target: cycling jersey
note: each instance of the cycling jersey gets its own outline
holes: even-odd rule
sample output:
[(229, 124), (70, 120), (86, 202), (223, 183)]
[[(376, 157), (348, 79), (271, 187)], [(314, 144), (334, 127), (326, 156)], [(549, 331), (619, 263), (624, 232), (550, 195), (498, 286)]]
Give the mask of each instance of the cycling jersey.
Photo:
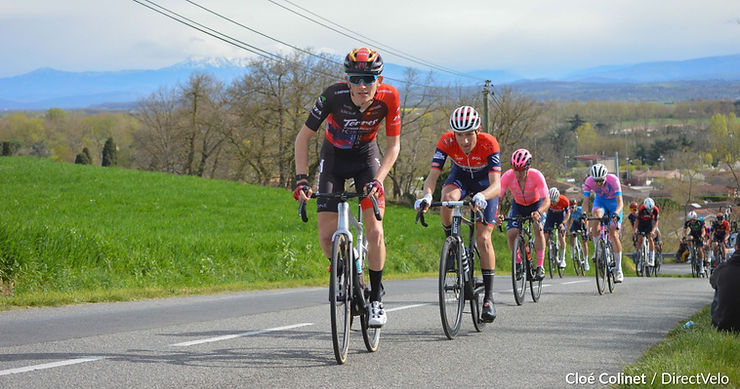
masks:
[(399, 94), (395, 87), (382, 83), (378, 85), (376, 94), (372, 103), (366, 110), (362, 111), (352, 102), (348, 84), (344, 82), (339, 82), (328, 87), (318, 98), (305, 123), (310, 130), (317, 131), (323, 121), (326, 120), (325, 138), (337, 148), (344, 149), (358, 148), (366, 145), (375, 140), (381, 121), (385, 118), (386, 136), (400, 136), (400, 101)]
[(628, 215), (628, 219), (633, 228), (635, 227), (635, 223), (637, 219), (637, 214), (635, 213), (631, 213)]
[(577, 206), (575, 209), (571, 208), (571, 220), (570, 231), (575, 232), (581, 230), (583, 226), (582, 224), (583, 210), (581, 206)]
[(713, 233), (713, 237), (715, 241), (724, 241), (725, 236), (729, 232), (730, 228), (729, 222), (726, 219), (720, 222), (716, 221), (713, 222), (712, 227)]
[(693, 236), (695, 240), (699, 239), (702, 235), (702, 231), (704, 230), (705, 226), (704, 221), (694, 220), (695, 221), (689, 220), (685, 222), (684, 229), (689, 229), (689, 233)]
[[(585, 181), (583, 188), (584, 196), (589, 198), (591, 192), (594, 192), (595, 197), (591, 212), (598, 208), (603, 208), (606, 214), (614, 214), (618, 205), (618, 197), (622, 195), (620, 180), (615, 174), (607, 174), (604, 182), (601, 186), (597, 185), (594, 179), (589, 176)], [(618, 215), (620, 221), (622, 218), (622, 212), (621, 211)], [(619, 223), (617, 223), (617, 228), (619, 228)]]
[(554, 212), (562, 212), (566, 210), (569, 206), (569, 199), (565, 196), (561, 194), (557, 202), (553, 204), (552, 202), (549, 209), (553, 211)]
[[(489, 173), (494, 172), (501, 172), (500, 151), (499, 145), (495, 137), (486, 133), (478, 133), (475, 147), (469, 154), (465, 154), (455, 139), (454, 132), (449, 132), (444, 134), (439, 141), (432, 162), (432, 169), (442, 170), (448, 156), (454, 162), (444, 186), (452, 185), (460, 189), (462, 199), (468, 194), (476, 193), (484, 190), (490, 186)], [(492, 226), (495, 222), (498, 205), (498, 196), (486, 201), (489, 205), (482, 211), (486, 220), (478, 221)]]
[(637, 228), (638, 232), (649, 234), (652, 230), (659, 217), (659, 210), (657, 206), (653, 207), (653, 211), (648, 211), (644, 205), (640, 205), (637, 216)]
[(544, 232), (549, 233), (551, 232), (555, 225), (563, 222), (565, 218), (566, 212), (569, 206), (569, 199), (565, 196), (561, 194), (557, 202), (553, 204), (551, 203), (546, 216), (544, 227)]
[(503, 174), (501, 178), (501, 193), (504, 194), (507, 188), (513, 194), (514, 202), (522, 206), (529, 206), (549, 196), (548, 187), (544, 176), (538, 169), (530, 168), (526, 177), (523, 191), (517, 179), (514, 170), (510, 169)]

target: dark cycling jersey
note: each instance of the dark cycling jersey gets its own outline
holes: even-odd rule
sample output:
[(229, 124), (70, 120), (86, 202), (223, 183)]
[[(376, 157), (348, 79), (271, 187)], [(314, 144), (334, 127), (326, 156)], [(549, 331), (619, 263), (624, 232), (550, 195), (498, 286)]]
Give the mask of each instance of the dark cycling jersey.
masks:
[(729, 222), (726, 220), (720, 221), (714, 221), (712, 225), (713, 237), (714, 241), (724, 241), (725, 236), (729, 232), (730, 228)]
[(648, 211), (644, 205), (640, 205), (637, 215), (637, 228), (638, 232), (645, 233), (650, 233), (658, 220), (659, 216), (659, 210), (657, 206), (654, 207), (652, 211)]
[(688, 228), (689, 229), (689, 233), (697, 239), (701, 237), (703, 231), (705, 226), (704, 221), (694, 220), (689, 220), (685, 222), (684, 229)]
[[(400, 136), (400, 121), (399, 94), (395, 87), (387, 84), (379, 84), (373, 101), (367, 109), (362, 112), (351, 100), (348, 83), (340, 82), (328, 87), (318, 98), (305, 123), (310, 130), (317, 131), (323, 121), (326, 120), (325, 140), (321, 150), (318, 186), (320, 192), (330, 192), (343, 191), (345, 181), (350, 178), (354, 178), (356, 190), (361, 190), (365, 184), (373, 179), (379, 168), (381, 157), (376, 139), (381, 122), (385, 119), (386, 136)], [(318, 212), (337, 212), (337, 200), (321, 198), (316, 200)], [(366, 198), (361, 201), (364, 210), (372, 207), (370, 200)], [(384, 207), (384, 195), (378, 198), (378, 206)]]
[(547, 212), (544, 227), (544, 232), (549, 233), (554, 229), (555, 224), (559, 224), (563, 222), (567, 213), (569, 210), (569, 199), (565, 196), (561, 194), (557, 202), (551, 204)]
[(634, 228), (636, 220), (637, 220), (637, 216), (635, 213), (631, 213), (628, 215), (628, 219), (632, 227)]
[(395, 87), (382, 83), (378, 85), (374, 100), (368, 108), (363, 112), (352, 102), (348, 85), (345, 81), (330, 86), (319, 96), (305, 123), (310, 130), (317, 131), (323, 121), (326, 120), (326, 139), (337, 148), (344, 149), (360, 148), (375, 140), (381, 122), (384, 118), (386, 122), (386, 136), (400, 136), (400, 101), (398, 92)]

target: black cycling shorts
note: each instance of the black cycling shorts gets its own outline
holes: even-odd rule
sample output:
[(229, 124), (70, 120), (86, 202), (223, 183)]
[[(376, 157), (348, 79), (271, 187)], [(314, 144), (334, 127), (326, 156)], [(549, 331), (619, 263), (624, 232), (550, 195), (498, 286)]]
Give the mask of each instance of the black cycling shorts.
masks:
[[(355, 180), (354, 191), (361, 192), (365, 184), (373, 180), (380, 166), (381, 158), (377, 142), (371, 142), (360, 148), (346, 149), (338, 149), (325, 139), (322, 146), (319, 170), (318, 189), (319, 193), (332, 193), (345, 191), (345, 181), (351, 178)], [(318, 198), (317, 203), (317, 212), (337, 212), (338, 199)], [(372, 203), (366, 198), (361, 201), (363, 209), (372, 208)], [(378, 208), (384, 208), (385, 199), (383, 195), (378, 200)]]

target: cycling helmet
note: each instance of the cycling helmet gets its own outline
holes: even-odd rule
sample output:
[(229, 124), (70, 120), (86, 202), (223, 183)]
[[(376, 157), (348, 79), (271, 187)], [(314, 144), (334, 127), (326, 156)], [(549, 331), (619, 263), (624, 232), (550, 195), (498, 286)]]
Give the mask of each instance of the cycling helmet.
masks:
[(688, 214), (688, 218), (691, 220), (697, 219), (697, 215), (695, 211), (690, 211)]
[(598, 163), (591, 166), (590, 171), (590, 175), (593, 179), (598, 180), (602, 180), (606, 178), (607, 172), (607, 167), (600, 163)]
[(528, 150), (524, 149), (518, 149), (512, 154), (512, 158), (511, 163), (513, 168), (517, 170), (521, 170), (528, 169), (531, 164), (532, 156)]
[(718, 213), (720, 214), (716, 214), (718, 215), (716, 216), (718, 221), (723, 221), (724, 215), (722, 213)]
[(554, 203), (558, 201), (560, 196), (560, 194), (559, 190), (555, 187), (551, 187), (549, 190), (549, 196), (551, 203)]
[(652, 211), (655, 206), (655, 204), (654, 200), (648, 197), (648, 198), (645, 199), (643, 204), (648, 211)]
[(382, 58), (377, 51), (367, 48), (357, 48), (349, 52), (345, 58), (344, 65), (344, 69), (345, 73), (367, 74), (380, 75), (384, 66)]
[(449, 128), (453, 131), (459, 133), (474, 131), (480, 128), (481, 124), (481, 120), (480, 116), (474, 108), (469, 106), (461, 106), (452, 113), (449, 120)]
[(575, 199), (570, 199), (570, 206), (576, 206), (577, 204), (577, 200)]
[(633, 201), (634, 202), (631, 202), (629, 206), (631, 210), (632, 209), (636, 209), (638, 208), (638, 204), (637, 203)]

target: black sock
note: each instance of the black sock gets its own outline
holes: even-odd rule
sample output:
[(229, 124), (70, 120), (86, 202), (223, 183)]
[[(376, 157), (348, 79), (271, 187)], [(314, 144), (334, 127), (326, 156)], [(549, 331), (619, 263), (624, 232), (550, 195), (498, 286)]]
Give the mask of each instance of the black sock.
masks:
[(481, 269), (483, 280), (485, 287), (485, 299), (488, 300), (493, 301), (493, 286), (495, 271), (495, 269)]
[(369, 270), (371, 289), (370, 301), (381, 301), (381, 292), (382, 270), (379, 271)]
[(445, 235), (445, 237), (447, 237), (451, 236), (451, 226), (445, 226), (443, 225), (442, 227), (444, 231)]

